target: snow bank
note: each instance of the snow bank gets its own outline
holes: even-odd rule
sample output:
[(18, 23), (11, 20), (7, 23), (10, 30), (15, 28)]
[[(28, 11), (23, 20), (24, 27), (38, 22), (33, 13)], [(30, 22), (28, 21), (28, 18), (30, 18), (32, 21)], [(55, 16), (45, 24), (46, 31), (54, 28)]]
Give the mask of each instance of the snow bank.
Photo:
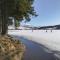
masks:
[(60, 30), (53, 30), (52, 33), (49, 29), (47, 32), (44, 30), (34, 30), (32, 33), (32, 30), (10, 30), (9, 29), (8, 34), (20, 36), (23, 36), (29, 39), (30, 40), (31, 40), (44, 45), (50, 49), (54, 51), (60, 51)]

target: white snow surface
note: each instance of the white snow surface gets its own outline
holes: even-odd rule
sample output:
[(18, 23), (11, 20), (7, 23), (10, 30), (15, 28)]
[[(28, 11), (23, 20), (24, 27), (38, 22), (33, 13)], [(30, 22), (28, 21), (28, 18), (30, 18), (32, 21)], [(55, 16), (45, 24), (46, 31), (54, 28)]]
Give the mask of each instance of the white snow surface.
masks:
[(44, 30), (33, 30), (33, 33), (32, 30), (8, 30), (8, 34), (12, 35), (23, 36), (25, 37), (29, 40), (31, 40), (38, 43), (43, 45), (51, 50), (56, 51), (60, 51), (60, 30), (53, 30), (52, 33), (49, 29), (47, 32)]

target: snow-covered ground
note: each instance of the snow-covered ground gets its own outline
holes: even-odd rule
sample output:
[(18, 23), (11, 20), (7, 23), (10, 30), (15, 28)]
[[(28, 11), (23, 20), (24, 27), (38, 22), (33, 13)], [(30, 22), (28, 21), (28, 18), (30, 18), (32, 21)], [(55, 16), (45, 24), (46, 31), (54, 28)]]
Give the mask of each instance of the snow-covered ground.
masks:
[(52, 33), (49, 29), (47, 32), (44, 30), (33, 30), (33, 33), (32, 30), (8, 30), (8, 34), (12, 35), (23, 36), (29, 40), (31, 40), (40, 44), (42, 44), (48, 48), (53, 51), (60, 51), (60, 30), (53, 30)]
[(8, 30), (8, 34), (12, 35), (21, 36), (22, 36), (28, 39), (29, 40), (31, 40), (38, 43), (43, 45), (48, 48), (50, 49), (48, 50), (55, 52), (55, 55), (60, 58), (60, 30), (53, 30), (51, 33), (51, 30), (48, 30), (46, 33), (46, 30), (33, 30), (33, 33), (32, 30)]

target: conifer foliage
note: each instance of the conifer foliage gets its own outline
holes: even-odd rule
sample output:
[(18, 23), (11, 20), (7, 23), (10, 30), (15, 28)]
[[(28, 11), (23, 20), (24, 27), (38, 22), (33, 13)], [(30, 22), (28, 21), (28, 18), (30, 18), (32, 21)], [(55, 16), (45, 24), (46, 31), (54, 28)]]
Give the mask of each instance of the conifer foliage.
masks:
[(7, 33), (7, 28), (8, 30), (7, 26), (8, 28), (8, 17), (14, 17), (15, 20), (20, 20), (21, 21), (25, 19), (27, 20), (25, 21), (30, 21), (30, 16), (37, 16), (35, 11), (34, 10), (33, 4), (34, 0), (0, 0), (0, 20), (1, 22), (0, 23), (2, 28), (0, 30), (1, 30), (1, 34), (4, 35)]

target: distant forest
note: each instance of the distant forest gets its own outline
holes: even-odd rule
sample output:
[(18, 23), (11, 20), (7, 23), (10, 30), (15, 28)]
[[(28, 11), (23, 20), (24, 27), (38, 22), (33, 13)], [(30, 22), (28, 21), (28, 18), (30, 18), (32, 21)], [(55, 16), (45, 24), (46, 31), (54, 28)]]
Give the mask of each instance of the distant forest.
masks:
[(60, 29), (60, 25), (55, 25), (51, 26), (46, 26), (38, 27), (38, 29)]

